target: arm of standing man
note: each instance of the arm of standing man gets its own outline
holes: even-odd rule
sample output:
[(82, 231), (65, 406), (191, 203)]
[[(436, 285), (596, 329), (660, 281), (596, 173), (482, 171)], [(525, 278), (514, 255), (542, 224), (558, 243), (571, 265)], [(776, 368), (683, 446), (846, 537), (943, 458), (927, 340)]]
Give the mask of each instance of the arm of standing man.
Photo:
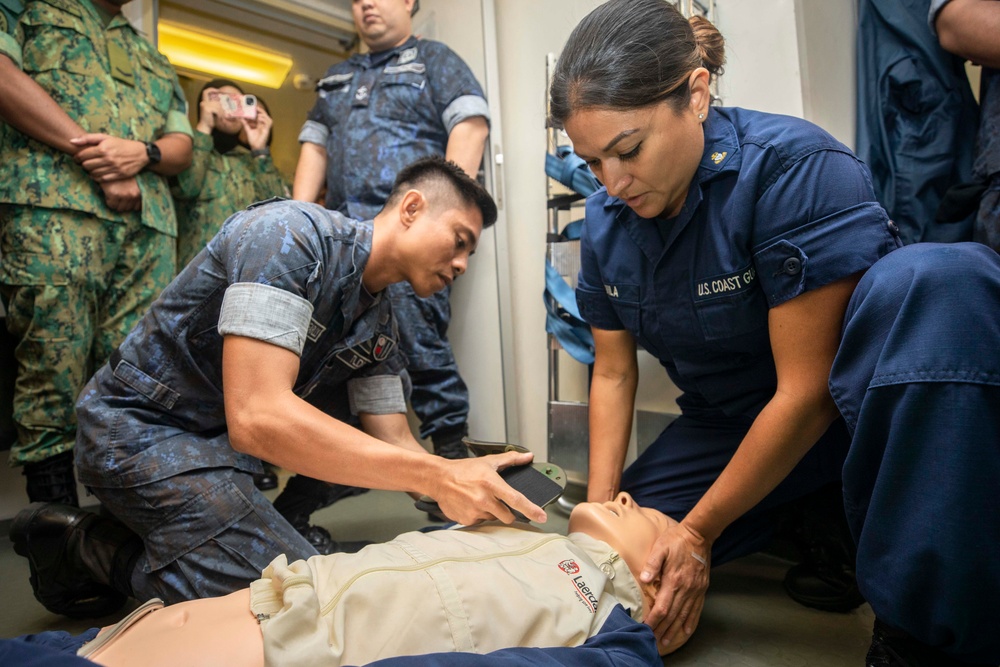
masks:
[(995, 69), (1000, 68), (1000, 41), (997, 37), (1000, 33), (1000, 0), (951, 0), (938, 11), (934, 24), (942, 48), (977, 64)]
[(0, 119), (24, 134), (61, 152), (73, 155), (79, 150), (70, 140), (81, 135), (85, 132), (52, 98), (47, 92), (25, 73), (7, 55), (0, 55)]
[(449, 134), (445, 157), (460, 166), (471, 178), (475, 179), (482, 161), (485, 143), (489, 133), (489, 126), (485, 118), (481, 116), (476, 116), (464, 120), (456, 125)]
[[(136, 175), (150, 164), (145, 142), (117, 137), (101, 133), (87, 133), (70, 140), (79, 150), (74, 159), (85, 168), (93, 179), (99, 183), (130, 178)], [(179, 174), (190, 166), (192, 158), (192, 138), (187, 134), (179, 132), (168, 132), (154, 141), (161, 153), (161, 161), (155, 165), (149, 166), (149, 170), (160, 175), (171, 176)]]
[(496, 472), (501, 468), (531, 462), (531, 454), (506, 453), (501, 455), (452, 461), (413, 449), (408, 440), (401, 435), (406, 415), (365, 417), (367, 424), (382, 436), (397, 437), (401, 446), (394, 446), (330, 417), (294, 394), (293, 389), (299, 370), (299, 358), (293, 351), (253, 338), (226, 334), (223, 349), (223, 372), (226, 417), (231, 444), (236, 450), (260, 457), (277, 465), (322, 480), (365, 487), (427, 494), (436, 500), (448, 517), (467, 525), (495, 518), (509, 524), (515, 519), (507, 504), (534, 520), (545, 522), (545, 512), (506, 484)]
[(299, 201), (314, 202), (318, 199), (326, 179), (327, 156), (325, 147), (311, 142), (302, 142), (300, 146), (300, 155), (296, 168), (293, 183), (292, 198)]

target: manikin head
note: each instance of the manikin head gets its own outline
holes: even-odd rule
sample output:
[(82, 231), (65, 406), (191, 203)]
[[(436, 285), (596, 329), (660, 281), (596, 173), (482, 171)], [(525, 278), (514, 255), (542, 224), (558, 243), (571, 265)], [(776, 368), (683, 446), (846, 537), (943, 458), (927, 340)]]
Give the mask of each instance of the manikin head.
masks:
[(412, 32), (412, 13), (415, 0), (352, 0), (352, 13), (355, 25), (359, 35), (371, 52), (376, 53), (388, 50), (400, 45), (408, 39)]
[[(654, 509), (639, 506), (627, 492), (620, 492), (613, 501), (579, 503), (574, 507), (569, 520), (569, 532), (582, 532), (611, 546), (627, 564), (637, 581), (652, 547), (658, 536), (677, 521)], [(640, 582), (645, 604), (648, 610), (656, 590), (656, 582), (644, 585)]]
[(478, 243), (482, 230), (495, 223), (497, 215), (496, 206), (488, 192), (455, 164), (436, 155), (415, 161), (399, 172), (386, 204), (375, 219), (375, 239), (372, 256), (365, 270), (364, 285), (373, 293), (394, 282), (408, 281), (417, 295), (426, 297), (445, 288), (467, 270), (468, 262)]

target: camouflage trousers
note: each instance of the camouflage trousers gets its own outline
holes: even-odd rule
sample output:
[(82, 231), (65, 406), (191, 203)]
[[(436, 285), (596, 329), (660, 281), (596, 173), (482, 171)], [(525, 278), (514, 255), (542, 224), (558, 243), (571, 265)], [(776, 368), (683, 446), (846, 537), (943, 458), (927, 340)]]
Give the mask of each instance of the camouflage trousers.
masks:
[(95, 370), (103, 364), (174, 275), (174, 238), (140, 225), (137, 214), (134, 222), (112, 223), (82, 212), (15, 206), (0, 207), (0, 290), (7, 312), (7, 326), (14, 339), (17, 368), (13, 412), (18, 439), (10, 454), (11, 466), (40, 461), (73, 448), (76, 426), (74, 407), (78, 393)]
[(447, 334), (451, 314), (449, 298), (450, 287), (427, 298), (421, 298), (414, 293), (408, 282), (391, 284), (388, 289), (400, 336), (400, 346), (407, 359), (407, 369), (412, 387), (409, 399), (412, 409), (421, 422), (420, 437), (425, 438), (438, 433), (460, 429), (466, 424), (469, 411), (469, 398), (467, 386), (460, 375)]

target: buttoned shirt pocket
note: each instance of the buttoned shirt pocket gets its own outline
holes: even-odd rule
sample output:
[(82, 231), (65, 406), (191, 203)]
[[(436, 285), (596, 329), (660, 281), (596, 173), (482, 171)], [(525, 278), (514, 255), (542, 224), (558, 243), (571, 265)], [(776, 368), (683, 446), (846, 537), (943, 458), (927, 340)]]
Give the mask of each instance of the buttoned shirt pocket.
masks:
[(352, 73), (330, 75), (317, 83), (317, 93), (321, 117), (317, 118), (310, 114), (309, 119), (315, 121), (320, 122), (330, 127), (340, 124), (344, 119), (349, 110), (351, 86), (354, 74)]
[(425, 73), (421, 69), (423, 64), (411, 63), (416, 67), (405, 69), (410, 65), (398, 66), (394, 68), (387, 67), (379, 81), (377, 92), (373, 100), (374, 112), (377, 116), (397, 121), (416, 122), (421, 118), (420, 108), (427, 82)]
[(164, 115), (171, 109), (176, 91), (173, 81), (174, 73), (166, 59), (142, 48), (137, 48), (135, 56), (141, 69), (140, 74), (142, 80), (137, 80), (137, 85), (150, 93), (149, 98), (157, 111)]
[(754, 332), (766, 334), (768, 305), (761, 289), (756, 284), (743, 291), (694, 302), (695, 309), (705, 340), (723, 344), (728, 338), (733, 348), (744, 347), (744, 343), (755, 341), (758, 336), (751, 336)]
[[(33, 3), (22, 16), (20, 21), (23, 32), (23, 70), (30, 73), (46, 71), (57, 69), (80, 74), (101, 75), (103, 70), (99, 61), (79, 56), (95, 49), (81, 16), (45, 3)], [(52, 42), (58, 42), (60, 49), (51, 48)]]

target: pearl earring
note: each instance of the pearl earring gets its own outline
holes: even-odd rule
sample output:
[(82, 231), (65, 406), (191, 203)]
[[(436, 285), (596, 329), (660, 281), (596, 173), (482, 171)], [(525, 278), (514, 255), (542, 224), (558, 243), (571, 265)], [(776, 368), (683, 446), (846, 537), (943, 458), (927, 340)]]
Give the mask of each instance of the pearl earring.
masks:
[(703, 113), (699, 113), (698, 115), (698, 119), (701, 120), (703, 120), (705, 116), (705, 114)]

